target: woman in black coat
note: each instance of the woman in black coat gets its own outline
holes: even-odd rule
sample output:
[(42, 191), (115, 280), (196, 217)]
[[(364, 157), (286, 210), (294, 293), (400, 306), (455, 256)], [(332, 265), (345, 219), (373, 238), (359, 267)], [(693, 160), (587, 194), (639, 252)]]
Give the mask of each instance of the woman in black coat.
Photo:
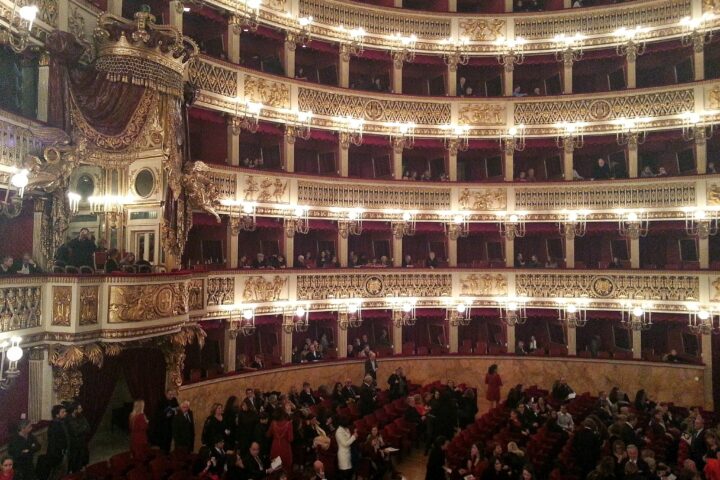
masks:
[(425, 480), (437, 480), (446, 478), (445, 463), (445, 452), (450, 441), (444, 436), (438, 436), (435, 441), (428, 457), (427, 467)]
[(18, 477), (23, 480), (35, 480), (35, 475), (33, 462), (34, 454), (39, 451), (41, 447), (39, 443), (31, 432), (32, 426), (28, 420), (22, 420), (17, 427), (16, 433), (11, 437), (8, 446), (8, 453), (12, 458), (14, 462), (14, 469)]

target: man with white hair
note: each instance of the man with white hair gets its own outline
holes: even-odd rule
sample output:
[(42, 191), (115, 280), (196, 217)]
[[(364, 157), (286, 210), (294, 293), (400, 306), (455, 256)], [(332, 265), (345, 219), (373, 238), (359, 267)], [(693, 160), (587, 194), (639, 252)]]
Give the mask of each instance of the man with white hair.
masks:
[(324, 466), (322, 462), (320, 460), (316, 460), (313, 464), (313, 468), (314, 474), (311, 480), (326, 480), (327, 478), (324, 470)]
[(372, 375), (366, 375), (362, 386), (360, 390), (359, 407), (362, 416), (367, 415), (375, 411), (376, 407), (376, 391), (374, 385), (374, 381)]
[(195, 429), (193, 413), (190, 409), (190, 402), (186, 400), (180, 403), (179, 409), (173, 420), (172, 428), (172, 432), (175, 448), (185, 450), (188, 452), (192, 452), (194, 448), (195, 434)]

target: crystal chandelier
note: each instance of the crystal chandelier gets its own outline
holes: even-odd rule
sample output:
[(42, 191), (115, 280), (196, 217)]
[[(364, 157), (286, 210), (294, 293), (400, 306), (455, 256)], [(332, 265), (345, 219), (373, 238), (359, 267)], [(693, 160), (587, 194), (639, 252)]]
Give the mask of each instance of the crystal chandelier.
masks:
[(403, 152), (403, 150), (407, 149), (409, 150), (413, 148), (415, 141), (415, 132), (416, 124), (411, 122), (407, 122), (405, 123), (398, 123), (389, 125), (393, 128), (393, 133), (391, 133), (390, 138), (391, 143), (395, 152), (399, 154)]
[(579, 33), (577, 33), (571, 36), (567, 36), (564, 34), (557, 35), (554, 37), (555, 45), (555, 57), (558, 62), (563, 62), (565, 66), (570, 66), (574, 63), (581, 60), (584, 54), (582, 48), (582, 42), (585, 38), (585, 36)]
[(703, 114), (692, 112), (687, 112), (682, 115), (682, 136), (685, 141), (695, 141), (697, 145), (702, 145), (713, 136), (714, 128), (714, 124), (710, 123), (703, 119)]
[(309, 327), (309, 310), (303, 305), (297, 305), (294, 309), (290, 308), (284, 312), (283, 328), (286, 333), (299, 332), (299, 333), (306, 332)]
[(401, 239), (405, 236), (413, 236), (416, 232), (416, 221), (413, 212), (405, 211), (407, 212), (402, 212), (400, 220), (393, 220), (391, 223), (391, 227), (394, 238)]
[(514, 151), (523, 151), (525, 148), (525, 125), (522, 124), (510, 127), (507, 131), (508, 132), (499, 138), (501, 149), (507, 153), (511, 153)]
[(30, 41), (34, 22), (40, 9), (34, 5), (25, 5), (16, 10), (17, 5), (13, 1), (13, 9), (10, 15), (8, 27), (0, 27), (0, 45), (7, 45), (16, 53), (22, 53), (31, 45)]
[(464, 152), (468, 150), (469, 146), (469, 126), (465, 125), (445, 125), (443, 128), (446, 132), (443, 140), (445, 148), (452, 154), (456, 154), (459, 152)]
[(362, 221), (363, 210), (360, 208), (353, 208), (348, 211), (345, 219), (338, 220), (338, 225), (339, 235), (344, 239), (348, 238), (351, 235), (357, 236), (361, 235), (363, 230)]
[(261, 4), (261, 0), (237, 0), (235, 14), (231, 19), (232, 28), (234, 33), (238, 35), (242, 32), (256, 32), (259, 26), (259, 16)]
[(237, 235), (241, 231), (255, 231), (257, 227), (256, 215), (257, 207), (254, 202), (246, 202), (235, 200), (223, 199), (220, 203), (224, 206), (228, 207), (230, 219), (230, 227), (233, 235)]
[(311, 133), (311, 128), (313, 114), (312, 111), (302, 112), (301, 110), (294, 113), (295, 119), (287, 122), (285, 126), (285, 135), (289, 143), (293, 144), (297, 138), (304, 140), (310, 139)]
[(703, 13), (701, 17), (697, 18), (693, 18), (688, 16), (681, 19), (679, 23), (684, 32), (681, 38), (681, 43), (684, 47), (693, 46), (694, 51), (698, 53), (702, 52), (705, 45), (709, 44), (713, 36), (713, 29), (707, 25), (708, 22), (715, 19), (716, 15), (711, 10)]
[(461, 65), (463, 66), (469, 64), (469, 56), (466, 50), (470, 40), (466, 37), (462, 37), (457, 41), (453, 41), (453, 38), (448, 38), (441, 43), (448, 48), (443, 54), (443, 58), (450, 71), (453, 72), (457, 71), (457, 67)]
[(570, 123), (564, 122), (555, 125), (558, 131), (556, 138), (556, 145), (566, 153), (572, 153), (574, 150), (583, 148), (584, 144), (584, 140), (583, 129), (585, 124), (581, 122), (576, 122)]
[(255, 315), (255, 306), (246, 306), (240, 310), (239, 315), (231, 315), (230, 318), (229, 333), (231, 338), (235, 338), (239, 333), (243, 336), (251, 336), (256, 332)]
[(689, 328), (692, 333), (706, 335), (711, 334), (720, 334), (720, 314), (709, 309), (703, 309), (696, 305), (695, 305), (692, 312), (689, 314), (688, 325)]
[(626, 145), (633, 149), (645, 142), (646, 138), (646, 130), (641, 130), (638, 124), (647, 122), (649, 119), (641, 118), (632, 119), (622, 118), (616, 121), (618, 128), (616, 135), (616, 140), (618, 145), (622, 146)]
[(507, 39), (503, 37), (499, 37), (494, 44), (501, 48), (501, 52), (497, 57), (498, 62), (503, 66), (506, 72), (513, 72), (515, 65), (521, 65), (524, 61), (524, 47), (526, 43), (525, 39), (521, 37), (517, 37), (514, 39)]
[(339, 124), (339, 136), (340, 144), (343, 149), (348, 149), (350, 145), (361, 146), (363, 142), (364, 119), (356, 118), (350, 116), (345, 117), (339, 117), (335, 119)]
[(362, 55), (364, 50), (364, 39), (367, 33), (364, 28), (360, 27), (353, 29), (347, 29), (342, 25), (338, 28), (341, 32), (346, 33), (349, 41), (341, 43), (341, 56), (344, 61), (349, 61), (351, 56), (355, 56), (358, 57)]
[(415, 325), (417, 320), (416, 313), (416, 299), (396, 299), (393, 303), (393, 321), (396, 326), (411, 326)]
[(413, 34), (409, 36), (404, 36), (398, 33), (389, 37), (394, 42), (391, 48), (390, 53), (392, 57), (395, 68), (402, 68), (404, 62), (410, 63), (414, 61), (416, 55), (415, 52), (415, 48), (417, 40), (417, 37)]
[(255, 134), (258, 129), (260, 116), (263, 108), (263, 104), (258, 102), (246, 101), (241, 109), (241, 103), (239, 99), (236, 99), (235, 106), (235, 114), (231, 120), (231, 127), (233, 135), (240, 135), (243, 129)]
[(614, 32), (615, 37), (617, 37), (620, 42), (615, 49), (618, 56), (625, 56), (629, 62), (635, 62), (638, 56), (643, 55), (646, 50), (646, 45), (645, 41), (640, 41), (636, 39), (648, 30), (640, 26), (636, 26), (635, 28), (628, 29), (624, 27), (619, 29)]

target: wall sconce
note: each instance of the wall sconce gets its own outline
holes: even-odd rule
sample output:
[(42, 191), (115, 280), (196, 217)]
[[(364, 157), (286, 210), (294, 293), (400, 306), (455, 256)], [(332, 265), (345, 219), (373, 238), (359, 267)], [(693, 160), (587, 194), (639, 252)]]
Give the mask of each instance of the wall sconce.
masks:
[(497, 299), (499, 312), (501, 321), (502, 321), (509, 326), (521, 325), (525, 323), (527, 319), (526, 306), (527, 300), (523, 297), (507, 297)]
[(446, 308), (446, 319), (451, 326), (468, 326), (471, 322), (472, 300), (465, 300), (461, 301), (458, 301), (456, 305), (452, 305)]
[(229, 318), (229, 326), (228, 333), (231, 339), (235, 339), (239, 333), (243, 336), (251, 336), (256, 332), (255, 315), (255, 306), (247, 306), (240, 308), (239, 313), (231, 314)]
[(462, 237), (467, 237), (469, 234), (469, 218), (467, 214), (462, 212), (450, 212), (446, 214), (450, 217), (444, 224), (445, 233), (449, 239), (454, 241)]
[(629, 62), (635, 62), (638, 56), (640, 56), (644, 54), (646, 50), (646, 45), (645, 41), (638, 41), (636, 38), (648, 30), (640, 26), (636, 26), (635, 28), (628, 29), (623, 27), (614, 32), (614, 36), (618, 38), (623, 43), (619, 43), (616, 48), (616, 52), (618, 56), (625, 56)]
[(349, 300), (351, 301), (341, 303), (338, 308), (338, 327), (346, 331), (349, 328), (357, 328), (361, 326), (363, 321), (362, 316), (362, 301), (358, 300)]
[(364, 49), (364, 39), (367, 34), (364, 28), (360, 27), (348, 30), (344, 26), (340, 25), (339, 30), (348, 35), (348, 41), (341, 43), (341, 57), (343, 61), (348, 61), (352, 55), (357, 57), (362, 56)]
[(633, 119), (621, 118), (615, 121), (618, 126), (618, 131), (616, 134), (616, 140), (618, 145), (626, 145), (631, 149), (636, 149), (638, 145), (640, 145), (644, 143), (646, 139), (646, 131), (640, 129), (639, 124), (647, 122), (650, 119), (644, 118), (637, 118)]
[(410, 63), (414, 61), (416, 55), (415, 50), (417, 39), (416, 35), (412, 34), (409, 36), (404, 36), (398, 33), (390, 36), (390, 39), (396, 43), (391, 47), (390, 52), (393, 62), (395, 68), (398, 69), (402, 68), (404, 62)]
[(624, 237), (632, 239), (636, 239), (647, 236), (649, 229), (649, 224), (648, 213), (643, 211), (636, 212), (632, 211), (628, 212), (620, 211), (619, 213), (618, 228), (619, 234)]
[(460, 37), (459, 41), (453, 41), (453, 39), (449, 38), (442, 41), (442, 45), (447, 47), (450, 50), (443, 53), (443, 58), (450, 71), (453, 72), (457, 71), (457, 67), (460, 65), (467, 65), (469, 62), (469, 55), (465, 50), (469, 43), (469, 39), (466, 37)]
[(563, 235), (567, 239), (571, 240), (577, 237), (583, 237), (586, 232), (588, 211), (564, 211), (562, 214), (564, 219), (558, 223), (558, 228), (560, 235)]
[(514, 39), (507, 39), (503, 37), (499, 37), (494, 44), (502, 48), (502, 53), (497, 56), (497, 60), (504, 68), (506, 72), (513, 72), (515, 65), (521, 65), (524, 61), (524, 45), (526, 44), (526, 40), (521, 37), (517, 37)]
[(442, 127), (446, 131), (443, 141), (445, 147), (451, 154), (455, 155), (459, 152), (464, 152), (468, 150), (469, 146), (469, 131), (470, 127), (466, 125), (446, 125)]
[(24, 191), (29, 183), (29, 170), (25, 169), (26, 168), (18, 169), (16, 166), (14, 172), (10, 178), (10, 185), (16, 188), (18, 192), (18, 196), (21, 200), (24, 196)]
[(705, 335), (714, 334), (720, 334), (720, 317), (717, 312), (714, 311), (709, 308), (701, 308), (699, 305), (695, 304), (691, 306), (691, 313), (689, 313), (688, 326), (689, 329), (692, 333)]
[(345, 117), (336, 117), (336, 122), (340, 123), (339, 132), (339, 136), (340, 144), (343, 149), (348, 149), (350, 145), (361, 146), (363, 142), (364, 119), (356, 118), (350, 116)]
[(684, 209), (685, 223), (685, 229), (688, 236), (696, 236), (701, 239), (706, 239), (718, 233), (718, 221), (719, 213), (717, 209), (708, 210), (691, 208)]
[(348, 210), (346, 219), (342, 219), (338, 220), (338, 230), (341, 238), (345, 239), (352, 235), (358, 236), (363, 232), (362, 219), (363, 211), (360, 207)]
[(393, 220), (391, 223), (391, 227), (394, 238), (401, 239), (405, 236), (413, 236), (416, 232), (416, 222), (413, 212), (406, 211), (401, 213), (401, 218), (398, 220)]
[(229, 200), (221, 200), (220, 204), (229, 207), (230, 225), (232, 235), (238, 235), (240, 231), (255, 231), (257, 227), (256, 216), (256, 204), (252, 202), (245, 202), (234, 200)]
[(299, 138), (303, 140), (308, 140), (311, 135), (311, 128), (313, 113), (312, 111), (302, 112), (304, 111), (294, 111), (295, 120), (288, 121), (285, 126), (285, 136), (290, 144), (294, 144), (296, 139)]
[(500, 137), (500, 143), (501, 149), (507, 153), (511, 153), (514, 151), (523, 151), (526, 145), (525, 140), (525, 127), (524, 123), (519, 125), (510, 127), (505, 134)]
[(246, 101), (241, 110), (240, 105), (241, 103), (239, 99), (236, 99), (235, 108), (235, 114), (232, 119), (231, 129), (234, 135), (240, 135), (243, 129), (248, 131), (251, 133), (256, 133), (259, 126), (259, 119), (263, 108), (263, 104), (258, 102)]
[(13, 10), (10, 15), (9, 26), (5, 27), (0, 27), (0, 45), (7, 45), (16, 53), (21, 53), (29, 46), (33, 25), (40, 8), (34, 5), (26, 5), (19, 8), (16, 16), (16, 5), (14, 1)]
[(301, 45), (304, 48), (311, 43), (311, 25), (313, 21), (313, 16), (303, 17), (298, 18), (298, 30), (287, 30), (285, 40), (287, 46), (294, 51), (297, 45)]
[(77, 214), (79, 207), (80, 202), (82, 198), (81, 195), (74, 192), (68, 191), (67, 195), (69, 208), (72, 215)]
[(645, 303), (641, 305), (634, 305), (629, 302), (624, 304), (621, 313), (621, 326), (629, 330), (636, 331), (648, 330), (652, 325), (652, 312), (648, 309), (651, 307), (650, 304)]
[(558, 130), (558, 134), (556, 136), (556, 145), (566, 153), (573, 153), (574, 150), (583, 148), (584, 142), (583, 128), (585, 124), (581, 122), (575, 122), (571, 123), (563, 122), (555, 125)]
[(558, 299), (559, 306), (558, 311), (558, 320), (571, 328), (580, 328), (585, 326), (587, 322), (587, 308), (589, 304), (589, 300), (585, 298), (575, 299), (570, 300), (566, 299)]
[(232, 27), (234, 33), (238, 35), (242, 32), (253, 32), (257, 31), (259, 24), (259, 13), (261, 4), (261, 0), (237, 0), (236, 5), (236, 11), (230, 20)]
[(297, 232), (304, 235), (308, 233), (309, 229), (308, 208), (303, 206), (296, 206), (293, 212), (293, 217), (284, 217), (284, 228), (286, 237), (293, 238)]
[(704, 145), (706, 141), (712, 137), (714, 130), (714, 124), (706, 122), (703, 118), (703, 113), (687, 112), (682, 115), (683, 124), (682, 125), (682, 136), (684, 140), (689, 142), (694, 140), (697, 146)]
[(497, 214), (498, 218), (499, 230), (500, 235), (509, 240), (513, 240), (515, 238), (520, 238), (524, 237), (526, 233), (525, 220), (525, 215), (519, 212), (508, 215), (506, 212), (498, 212)]
[(0, 390), (6, 390), (10, 388), (17, 377), (20, 375), (20, 370), (16, 367), (23, 354), (23, 350), (19, 345), (22, 341), (21, 337), (15, 336), (8, 340), (0, 342)]
[(574, 62), (580, 61), (584, 54), (582, 48), (582, 42), (586, 37), (580, 33), (576, 33), (572, 36), (567, 36), (563, 34), (557, 35), (554, 37), (555, 45), (555, 57), (557, 62), (563, 62), (565, 66), (572, 66)]
[(292, 306), (285, 310), (284, 315), (283, 328), (286, 333), (299, 332), (306, 332), (309, 327), (309, 309), (304, 305), (298, 303), (293, 310)]
[(393, 311), (393, 321), (395, 326), (412, 326), (416, 324), (417, 317), (416, 316), (416, 299), (404, 299), (398, 298), (391, 302)]
[(204, 5), (202, 0), (179, 0), (175, 2), (175, 9), (176, 13), (181, 14), (185, 13), (190, 12), (192, 8), (200, 8)]
[(416, 124), (411, 122), (407, 122), (405, 123), (395, 123), (390, 125), (394, 130), (389, 137), (394, 150), (398, 154), (402, 153), (405, 148), (409, 150), (413, 148), (415, 141), (415, 132)]
[(133, 202), (133, 197), (129, 196), (115, 195), (100, 195), (98, 196), (92, 196), (88, 197), (88, 201), (90, 208), (90, 212), (94, 214), (103, 214), (112, 228), (118, 228), (120, 221), (124, 216), (124, 210), (125, 206)]
[(705, 24), (714, 19), (716, 15), (712, 12), (708, 11), (698, 18), (685, 17), (681, 19), (679, 23), (683, 30), (683, 34), (681, 37), (681, 43), (684, 47), (693, 46), (694, 52), (699, 53), (703, 52), (704, 46), (710, 42), (713, 36), (713, 31)]

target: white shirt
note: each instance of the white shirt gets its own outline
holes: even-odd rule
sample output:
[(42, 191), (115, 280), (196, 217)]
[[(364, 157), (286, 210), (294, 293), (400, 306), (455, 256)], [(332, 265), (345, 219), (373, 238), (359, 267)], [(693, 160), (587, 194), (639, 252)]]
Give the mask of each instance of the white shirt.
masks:
[(558, 412), (557, 421), (558, 426), (559, 426), (565, 430), (571, 430), (574, 428), (574, 424), (573, 419), (570, 413), (564, 412)]
[(352, 444), (356, 439), (356, 435), (351, 435), (349, 430), (343, 427), (339, 427), (335, 434), (338, 447), (338, 466), (339, 470), (348, 470), (352, 469), (352, 465), (351, 452), (350, 448)]

